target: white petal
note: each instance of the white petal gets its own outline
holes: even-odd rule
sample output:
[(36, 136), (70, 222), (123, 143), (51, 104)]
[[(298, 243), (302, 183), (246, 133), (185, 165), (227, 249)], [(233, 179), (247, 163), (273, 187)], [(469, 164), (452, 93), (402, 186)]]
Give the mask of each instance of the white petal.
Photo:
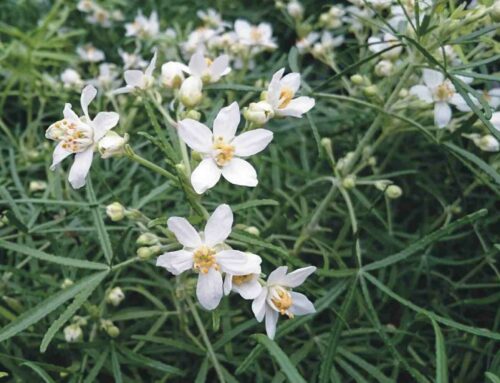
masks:
[[(465, 100), (460, 94), (456, 93), (449, 99), (450, 103), (456, 106), (458, 110), (465, 112), (467, 112), (471, 111), (471, 109), (468, 105)], [(469, 96), (475, 105), (479, 104), (479, 101), (473, 96), (469, 94)]]
[(142, 85), (142, 81), (144, 76), (143, 72), (139, 70), (128, 70), (124, 72), (124, 78), (127, 85), (133, 87), (139, 87)]
[(234, 102), (228, 106), (221, 109), (217, 115), (214, 121), (213, 128), (213, 135), (216, 137), (223, 136), (226, 142), (230, 142), (234, 138), (238, 125), (240, 121), (240, 110), (237, 102)]
[(227, 165), (222, 168), (222, 176), (229, 182), (236, 185), (254, 187), (258, 184), (257, 175), (255, 170), (251, 164), (244, 160), (239, 158), (233, 158)]
[(134, 88), (131, 86), (130, 86), (126, 85), (128, 86), (121, 87), (114, 90), (112, 92), (113, 95), (123, 94), (132, 92)]
[(280, 266), (270, 273), (267, 280), (267, 285), (280, 284), (282, 283), (287, 272), (288, 268), (287, 266)]
[(156, 66), (157, 56), (157, 50), (155, 50), (154, 53), (153, 58), (152, 58), (150, 63), (146, 69), (144, 73), (148, 76), (151, 76)]
[(297, 92), (300, 87), (301, 81), (301, 77), (300, 73), (289, 73), (282, 78), (280, 82), (282, 87), (286, 87), (291, 89), (295, 95), (296, 91)]
[(52, 163), (50, 167), (51, 170), (54, 170), (57, 165), (61, 162), (67, 157), (72, 154), (70, 151), (68, 151), (62, 147), (63, 143), (58, 143), (54, 150), (53, 155), (53, 159)]
[(450, 121), (452, 112), (450, 106), (445, 102), (437, 102), (434, 106), (434, 116), (435, 124), (440, 128), (442, 128), (446, 126)]
[(79, 117), (78, 116), (72, 109), (72, 105), (70, 103), (66, 103), (63, 112), (64, 118), (73, 121), (79, 121)]
[(412, 87), (411, 86), (409, 93), (414, 96), (418, 97), (421, 100), (428, 103), (432, 103), (433, 101), (432, 93), (428, 87), (424, 85), (416, 85)]
[(237, 286), (235, 283), (233, 286), (233, 290), (238, 293), (241, 297), (247, 300), (252, 300), (258, 297), (260, 294), (262, 290), (262, 286), (260, 284), (257, 279), (255, 279)]
[(315, 272), (317, 268), (314, 266), (308, 266), (310, 267), (301, 268), (294, 271), (286, 275), (283, 279), (281, 283), (284, 286), (293, 288), (298, 286), (302, 284), (308, 276)]
[(108, 131), (116, 126), (119, 120), (119, 114), (115, 112), (99, 112), (92, 122), (92, 125), (94, 129), (94, 141), (96, 142), (100, 140)]
[(427, 85), (431, 89), (436, 87), (442, 83), (443, 83), (444, 79), (444, 75), (440, 72), (435, 70), (425, 68), (425, 69), (422, 70), (423, 74), (423, 80), (426, 86)]
[(219, 205), (209, 218), (207, 222), (205, 227), (204, 234), (205, 244), (210, 247), (214, 246), (223, 242), (229, 235), (231, 233), (233, 221), (233, 213), (228, 204)]
[(368, 48), (371, 51), (375, 53), (377, 53), (381, 51), (384, 47), (382, 41), (379, 37), (376, 37), (372, 36), (367, 40)]
[(68, 179), (73, 188), (76, 189), (80, 188), (84, 186), (86, 181), (86, 177), (89, 171), (93, 158), (93, 148), (91, 147), (84, 151), (76, 154), (72, 165), (70, 170)]
[(247, 255), (244, 252), (235, 250), (224, 250), (217, 253), (216, 256), (217, 263), (221, 266), (221, 271), (235, 275), (246, 275), (251, 273), (251, 269), (249, 268)]
[(222, 277), (221, 273), (213, 268), (210, 268), (206, 274), (202, 273), (199, 274), (196, 292), (197, 297), (202, 307), (208, 310), (212, 310), (216, 308), (220, 302), (223, 296), (223, 284)]
[(181, 217), (170, 217), (167, 222), (168, 229), (173, 232), (177, 240), (184, 246), (190, 248), (194, 248), (199, 247), (202, 243), (201, 239), (198, 233), (195, 229), (185, 218)]
[(90, 118), (88, 112), (88, 106), (90, 103), (95, 97), (97, 93), (97, 92), (96, 88), (91, 85), (87, 85), (82, 91), (81, 96), (81, 106), (85, 116), (90, 120)]
[(313, 303), (304, 295), (300, 293), (295, 292), (291, 292), (292, 304), (289, 310), (292, 314), (297, 315), (303, 315), (310, 314), (316, 312)]
[(178, 129), (179, 135), (184, 142), (192, 149), (201, 153), (210, 153), (212, 149), (213, 142), (212, 133), (208, 127), (201, 123), (195, 120), (191, 119), (185, 119), (178, 122)]
[(495, 89), (491, 89), (488, 93), (489, 98), (490, 97), (489, 103), (491, 107), (491, 108), (496, 109), (499, 105), (500, 107), (500, 88), (493, 88)]
[(156, 266), (163, 267), (173, 274), (178, 275), (187, 270), (191, 269), (193, 266), (193, 255), (190, 251), (180, 250), (179, 251), (169, 252), (163, 254), (158, 257), (156, 262)]
[(250, 156), (258, 153), (266, 148), (268, 144), (272, 141), (273, 137), (273, 133), (271, 131), (264, 129), (256, 129), (244, 133), (236, 137), (232, 142), (232, 144), (235, 148), (235, 155), (242, 157)]
[(214, 60), (210, 68), (211, 74), (211, 81), (214, 82), (218, 81), (222, 75), (229, 73), (228, 69), (230, 69), (229, 66), (229, 57), (226, 55), (221, 55)]
[(278, 322), (279, 313), (273, 309), (268, 306), (266, 306), (265, 322), (266, 332), (268, 336), (270, 339), (274, 339), (275, 334), (276, 330), (277, 320)]
[(202, 51), (199, 51), (192, 55), (192, 56), (189, 62), (189, 66), (190, 74), (195, 76), (200, 77), (202, 76), (207, 66), (204, 56)]
[(285, 69), (286, 68), (282, 68), (279, 70), (274, 74), (268, 87), (267, 100), (267, 102), (276, 108), (279, 104), (279, 102), (281, 87), (280, 81), (284, 73)]
[(276, 114), (281, 116), (302, 117), (303, 114), (307, 112), (314, 107), (315, 103), (315, 99), (309, 97), (301, 96), (290, 101), (288, 105), (285, 108), (276, 110)]
[(490, 119), (491, 124), (498, 130), (500, 131), (500, 112), (494, 112), (493, 114), (492, 112), (492, 117)]
[(266, 311), (266, 307), (267, 289), (266, 287), (263, 287), (260, 294), (259, 295), (252, 303), (252, 310), (258, 322), (262, 321), (265, 315)]
[(232, 275), (227, 273), (225, 275), (223, 290), (224, 288), (224, 295), (229, 295), (232, 289)]
[(191, 182), (194, 189), (196, 193), (201, 194), (208, 190), (216, 185), (220, 178), (222, 170), (220, 169), (212, 158), (208, 158), (201, 161), (201, 162), (193, 172), (191, 176)]

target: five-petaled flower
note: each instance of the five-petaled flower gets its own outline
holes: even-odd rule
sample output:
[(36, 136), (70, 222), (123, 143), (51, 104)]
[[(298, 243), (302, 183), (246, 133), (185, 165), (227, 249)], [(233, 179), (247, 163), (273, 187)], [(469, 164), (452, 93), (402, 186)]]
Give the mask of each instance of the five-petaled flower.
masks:
[(257, 129), (245, 132), (235, 137), (236, 130), (240, 121), (240, 111), (238, 103), (234, 102), (220, 110), (214, 121), (213, 132), (205, 125), (192, 119), (181, 120), (178, 124), (178, 131), (181, 138), (191, 149), (200, 153), (203, 159), (191, 176), (191, 182), (195, 191), (200, 194), (216, 185), (222, 175), (229, 182), (236, 185), (253, 187), (258, 184), (257, 174), (252, 165), (244, 159), (260, 152), (266, 148), (273, 138), (273, 133), (265, 129)]
[(188, 73), (192, 76), (195, 76), (199, 78), (205, 83), (213, 83), (219, 81), (221, 77), (226, 75), (232, 70), (229, 66), (229, 57), (225, 54), (217, 57), (213, 61), (207, 57), (206, 58), (200, 50), (192, 56), (189, 63)]
[(224, 280), (224, 294), (227, 295), (232, 291), (236, 292), (243, 298), (249, 300), (257, 298), (261, 294), (262, 287), (259, 280), (261, 269), (260, 265), (262, 260), (257, 254), (247, 253), (249, 260), (249, 264), (252, 264), (253, 272), (245, 275), (233, 275), (226, 273)]
[(297, 287), (303, 283), (307, 277), (315, 271), (317, 267), (311, 266), (299, 269), (287, 274), (287, 266), (281, 266), (271, 272), (259, 295), (252, 303), (252, 309), (256, 318), (260, 323), (265, 317), (266, 332), (269, 338), (273, 339), (276, 331), (276, 325), (280, 314), (292, 318), (296, 315), (305, 315), (315, 312), (315, 308), (308, 298), (303, 294), (291, 291), (291, 289)]
[(152, 86), (154, 79), (152, 75), (156, 65), (157, 55), (157, 51), (155, 51), (152, 59), (148, 66), (144, 72), (140, 70), (128, 70), (124, 72), (124, 78), (127, 86), (116, 89), (112, 92), (115, 94), (119, 94), (128, 93), (133, 91), (137, 89), (146, 89)]
[(231, 208), (224, 204), (218, 207), (209, 218), (203, 232), (199, 233), (185, 218), (177, 217), (170, 217), (167, 222), (169, 230), (173, 232), (177, 239), (183, 246), (182, 250), (164, 253), (158, 257), (156, 265), (165, 268), (174, 275), (178, 275), (190, 269), (198, 273), (198, 278), (196, 294), (201, 305), (208, 310), (212, 310), (216, 308), (223, 296), (223, 285), (222, 272), (236, 276), (244, 276), (256, 272), (255, 263), (246, 253), (228, 248), (224, 243), (231, 233), (233, 221), (233, 214)]
[(89, 171), (93, 158), (93, 154), (99, 141), (103, 138), (108, 131), (117, 125), (119, 118), (118, 112), (99, 112), (94, 119), (91, 119), (88, 112), (88, 106), (95, 97), (98, 91), (91, 85), (87, 85), (83, 90), (81, 96), (81, 106), (85, 116), (79, 117), (72, 109), (71, 104), (67, 103), (63, 111), (64, 119), (56, 122), (49, 126), (46, 132), (46, 138), (51, 139), (58, 142), (53, 154), (52, 171), (63, 160), (71, 154), (75, 154), (74, 162), (70, 170), (68, 179), (73, 188), (77, 189), (85, 185), (87, 175)]

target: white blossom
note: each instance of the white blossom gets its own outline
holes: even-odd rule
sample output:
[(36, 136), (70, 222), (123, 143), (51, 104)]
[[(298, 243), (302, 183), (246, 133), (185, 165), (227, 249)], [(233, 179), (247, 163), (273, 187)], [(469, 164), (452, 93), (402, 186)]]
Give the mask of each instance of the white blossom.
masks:
[(145, 68), (148, 64), (148, 62), (143, 59), (138, 53), (139, 52), (129, 53), (127, 52), (120, 49), (119, 48), (118, 52), (123, 61), (124, 65), (124, 69), (137, 68)]
[(394, 48), (388, 50), (381, 54), (382, 58), (390, 60), (394, 60), (398, 58), (402, 51), (402, 46), (396, 46), (399, 44), (399, 40), (394, 36), (386, 32), (382, 37), (383, 38), (373, 36), (368, 39), (368, 47), (373, 53), (378, 53), (387, 49), (394, 45)]
[(195, 76), (191, 76), (182, 82), (179, 92), (179, 99), (185, 107), (191, 108), (195, 106), (200, 103), (203, 97), (202, 88), (203, 90), (203, 82), (199, 77)]
[(184, 73), (188, 73), (189, 69), (185, 64), (178, 62), (172, 61), (163, 64), (161, 68), (161, 75), (160, 80), (162, 85), (168, 88), (179, 88), (183, 82), (185, 78)]
[(158, 19), (158, 15), (156, 11), (153, 11), (148, 18), (143, 15), (141, 10), (139, 10), (137, 15), (132, 23), (125, 23), (126, 34), (124, 34), (128, 37), (132, 37), (147, 38), (156, 37), (159, 33), (160, 26)]
[(256, 47), (260, 47), (268, 49), (274, 49), (278, 47), (274, 40), (272, 34), (272, 28), (270, 24), (263, 22), (257, 25), (253, 25), (245, 20), (239, 19), (235, 21), (234, 28), (240, 42), (246, 45)]
[(80, 75), (76, 70), (69, 68), (63, 71), (60, 76), (61, 80), (62, 81), (65, 88), (78, 87), (82, 86), (83, 82)]
[(229, 66), (229, 58), (226, 54), (218, 56), (214, 61), (204, 56), (201, 50), (192, 56), (189, 63), (188, 72), (191, 76), (199, 77), (204, 83), (213, 83), (218, 81), (223, 76), (227, 75), (232, 70)]
[(152, 74), (154, 70), (156, 65), (157, 55), (157, 51), (155, 51), (152, 59), (148, 66), (144, 72), (140, 70), (128, 70), (124, 72), (124, 78), (127, 86), (116, 89), (112, 92), (115, 94), (129, 93), (135, 90), (140, 89), (144, 90), (152, 86), (154, 81)]
[(77, 47), (77, 53), (83, 61), (88, 62), (97, 62), (102, 61), (106, 58), (103, 51), (96, 48), (91, 44), (85, 44), (85, 45)]
[(261, 293), (262, 287), (259, 281), (261, 270), (261, 265), (262, 260), (258, 255), (250, 253), (246, 253), (249, 261), (249, 265), (252, 269), (251, 273), (244, 275), (233, 275), (229, 273), (226, 273), (224, 281), (224, 294), (227, 295), (232, 291), (236, 292), (243, 298), (249, 300), (257, 298)]
[(101, 158), (106, 159), (112, 157), (117, 157), (121, 156), (125, 154), (125, 146), (128, 141), (128, 134), (125, 134), (125, 136), (121, 136), (117, 133), (113, 131), (109, 131), (98, 143), (98, 150), (101, 156)]

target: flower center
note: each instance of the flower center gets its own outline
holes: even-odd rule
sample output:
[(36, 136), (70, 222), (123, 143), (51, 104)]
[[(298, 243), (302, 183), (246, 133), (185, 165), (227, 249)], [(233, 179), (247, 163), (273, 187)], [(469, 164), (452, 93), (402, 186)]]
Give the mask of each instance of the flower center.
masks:
[(194, 264), (193, 268), (198, 271), (204, 274), (208, 273), (209, 269), (213, 267), (217, 270), (219, 269), (219, 265), (216, 262), (215, 254), (216, 254), (215, 250), (204, 245), (202, 245), (194, 251), (193, 258), (194, 256)]
[(436, 88), (435, 92), (435, 96), (437, 100), (441, 101), (445, 101), (451, 98), (455, 92), (455, 90), (453, 86), (449, 81), (445, 81)]
[(213, 147), (216, 151), (215, 160), (219, 166), (224, 166), (233, 158), (235, 149), (233, 145), (227, 144), (222, 136), (220, 136), (215, 138), (214, 142)]
[(251, 39), (256, 42), (260, 41), (262, 38), (262, 33), (259, 29), (258, 27), (252, 27), (250, 35), (251, 35)]
[(238, 285), (238, 286), (251, 281), (253, 278), (253, 274), (249, 274), (245, 275), (233, 276), (232, 279), (233, 284)]
[(271, 301), (278, 310), (281, 315), (286, 315), (290, 318), (293, 318), (295, 316), (287, 310), (292, 306), (293, 301), (290, 292), (283, 287), (279, 286), (280, 287), (275, 287), (271, 297)]
[(57, 141), (61, 141), (64, 149), (73, 153), (81, 152), (93, 144), (93, 132), (91, 127), (84, 123), (72, 121), (65, 119), (53, 123), (48, 129), (46, 136), (50, 139)]
[(279, 97), (280, 103), (278, 107), (278, 108), (282, 109), (286, 107), (291, 101), (293, 99), (294, 93), (292, 89), (288, 87), (282, 87), (280, 93), (280, 99)]

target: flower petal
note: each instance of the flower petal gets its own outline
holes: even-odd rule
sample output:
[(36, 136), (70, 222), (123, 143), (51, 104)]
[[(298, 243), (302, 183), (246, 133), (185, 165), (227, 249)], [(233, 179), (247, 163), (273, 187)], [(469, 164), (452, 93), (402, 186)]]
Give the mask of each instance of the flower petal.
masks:
[(195, 120), (191, 119), (185, 119), (178, 122), (178, 129), (179, 135), (184, 142), (192, 149), (201, 153), (210, 153), (212, 149), (213, 142), (213, 138), (212, 133), (208, 127), (201, 123)]
[(241, 297), (247, 300), (252, 300), (258, 297), (262, 291), (262, 287), (256, 278), (250, 281), (243, 283), (240, 285), (233, 284), (233, 290), (238, 293)]
[(87, 85), (82, 91), (81, 96), (81, 106), (85, 116), (87, 117), (89, 121), (91, 120), (88, 113), (88, 106), (95, 97), (97, 93), (97, 91), (95, 87), (91, 85)]
[(63, 112), (64, 118), (69, 120), (72, 121), (79, 121), (79, 118), (77, 114), (72, 110), (72, 106), (70, 103), (66, 103)]
[(181, 217), (170, 217), (167, 222), (168, 229), (173, 232), (177, 240), (184, 246), (190, 248), (194, 248), (199, 247), (202, 243), (199, 233), (196, 230), (185, 218)]
[(425, 68), (422, 70), (423, 76), (423, 80), (426, 86), (427, 85), (431, 89), (436, 87), (442, 83), (443, 83), (444, 79), (444, 75), (440, 72), (435, 70)]
[(233, 158), (227, 165), (222, 168), (222, 176), (229, 182), (236, 185), (254, 187), (258, 184), (257, 175), (255, 170), (251, 164), (244, 160), (239, 158)]
[(92, 122), (92, 125), (94, 129), (94, 141), (96, 142), (100, 140), (108, 131), (116, 126), (119, 120), (119, 114), (115, 112), (99, 112), (96, 116)]
[(74, 189), (79, 189), (85, 185), (87, 175), (89, 171), (93, 158), (93, 148), (91, 147), (84, 151), (76, 154), (75, 158), (70, 170), (69, 174), (68, 179), (70, 183)]
[(213, 268), (210, 268), (206, 274), (202, 273), (199, 274), (198, 279), (196, 293), (198, 299), (202, 307), (203, 307), (207, 310), (212, 310), (216, 308), (219, 304), (223, 296), (223, 284), (222, 277), (221, 273)]
[(274, 339), (279, 313), (267, 305), (266, 307), (265, 322), (266, 332), (268, 336), (270, 339)]
[(226, 273), (225, 276), (223, 290), (224, 288), (224, 295), (229, 295), (232, 289), (232, 275), (228, 273)]
[(427, 103), (432, 103), (433, 99), (431, 91), (427, 86), (423, 85), (416, 85), (412, 87), (411, 86), (409, 93), (414, 96)]
[(207, 67), (207, 64), (205, 60), (204, 55), (202, 51), (199, 51), (192, 55), (188, 65), (189, 65), (189, 68), (190, 74), (199, 77), (201, 77)]
[(222, 76), (230, 72), (228, 71), (229, 67), (229, 56), (228, 56), (224, 54), (217, 57), (213, 62), (210, 68), (211, 74), (211, 82), (215, 82), (219, 80)]
[(204, 234), (205, 244), (210, 247), (212, 247), (223, 242), (229, 235), (231, 233), (233, 221), (233, 213), (229, 205), (225, 204), (220, 204), (215, 210), (209, 218), (207, 222), (205, 227)]
[(295, 292), (291, 292), (292, 304), (289, 310), (292, 314), (297, 315), (303, 315), (310, 314), (316, 312), (313, 303), (304, 295), (300, 293)]
[(280, 116), (288, 116), (300, 118), (305, 113), (306, 113), (315, 106), (315, 99), (310, 97), (302, 96), (290, 101), (288, 105), (284, 108), (275, 110), (276, 114)]
[[(128, 70), (124, 72), (124, 78), (127, 85), (131, 87), (140, 87), (142, 84), (142, 82), (144, 74), (141, 70)], [(115, 90), (116, 94), (117, 90)]]
[(213, 135), (216, 137), (222, 136), (226, 142), (230, 142), (234, 137), (238, 126), (240, 121), (240, 110), (237, 102), (234, 102), (228, 106), (221, 109), (217, 115), (214, 121), (213, 128)]
[(52, 163), (50, 167), (51, 170), (54, 170), (58, 164), (64, 160), (67, 157), (73, 153), (69, 151), (68, 151), (62, 147), (63, 143), (59, 142), (61, 143), (58, 143), (54, 150), (53, 155), (53, 159)]
[(281, 283), (284, 286), (293, 288), (298, 286), (302, 284), (308, 276), (315, 272), (317, 268), (314, 266), (310, 266), (308, 267), (300, 268), (286, 275), (283, 279)]
[(287, 272), (288, 268), (287, 266), (280, 266), (270, 273), (267, 280), (267, 285), (280, 284), (284, 281), (284, 278)]
[(194, 189), (198, 194), (202, 194), (207, 190), (215, 186), (219, 180), (221, 175), (222, 170), (220, 169), (212, 158), (207, 158), (202, 161), (193, 172), (191, 176), (191, 182)]
[(158, 257), (156, 262), (156, 266), (163, 267), (173, 274), (178, 275), (187, 270), (191, 269), (193, 266), (193, 255), (191, 252), (184, 250), (178, 250), (180, 251), (168, 252), (163, 254)]
[(279, 70), (274, 74), (268, 87), (268, 92), (266, 98), (268, 103), (272, 105), (275, 109), (279, 104), (279, 101), (281, 88), (281, 84), (280, 81), (283, 76), (285, 69), (286, 68), (282, 68)]
[(297, 73), (293, 72), (286, 75), (282, 78), (280, 82), (282, 87), (286, 87), (292, 89), (294, 95), (297, 92), (300, 87), (301, 81), (301, 77), (300, 73)]
[[(449, 102), (457, 107), (457, 109), (463, 112), (469, 112), (472, 110), (471, 109), (468, 105), (465, 100), (460, 94), (456, 93), (449, 99)], [(477, 105), (479, 104), (479, 101), (473, 96), (469, 94), (469, 96), (473, 103)]]
[(268, 292), (266, 287), (263, 287), (258, 297), (253, 300), (252, 305), (252, 310), (258, 322), (262, 321), (265, 315), (266, 311), (266, 304), (267, 292)]
[(152, 59), (145, 71), (144, 74), (148, 76), (151, 76), (156, 66), (157, 56), (157, 50), (155, 49)]
[(250, 156), (258, 153), (266, 148), (268, 144), (272, 141), (273, 137), (273, 132), (265, 129), (256, 129), (243, 133), (235, 138), (232, 142), (232, 144), (235, 148), (235, 155), (242, 157)]
[(250, 264), (249, 264), (247, 255), (244, 252), (235, 250), (224, 250), (216, 253), (216, 262), (221, 266), (221, 271), (235, 275), (246, 275), (252, 273), (252, 269)]
[(450, 106), (445, 102), (437, 102), (434, 106), (434, 116), (435, 124), (440, 128), (442, 128), (446, 126), (450, 122), (452, 113)]

